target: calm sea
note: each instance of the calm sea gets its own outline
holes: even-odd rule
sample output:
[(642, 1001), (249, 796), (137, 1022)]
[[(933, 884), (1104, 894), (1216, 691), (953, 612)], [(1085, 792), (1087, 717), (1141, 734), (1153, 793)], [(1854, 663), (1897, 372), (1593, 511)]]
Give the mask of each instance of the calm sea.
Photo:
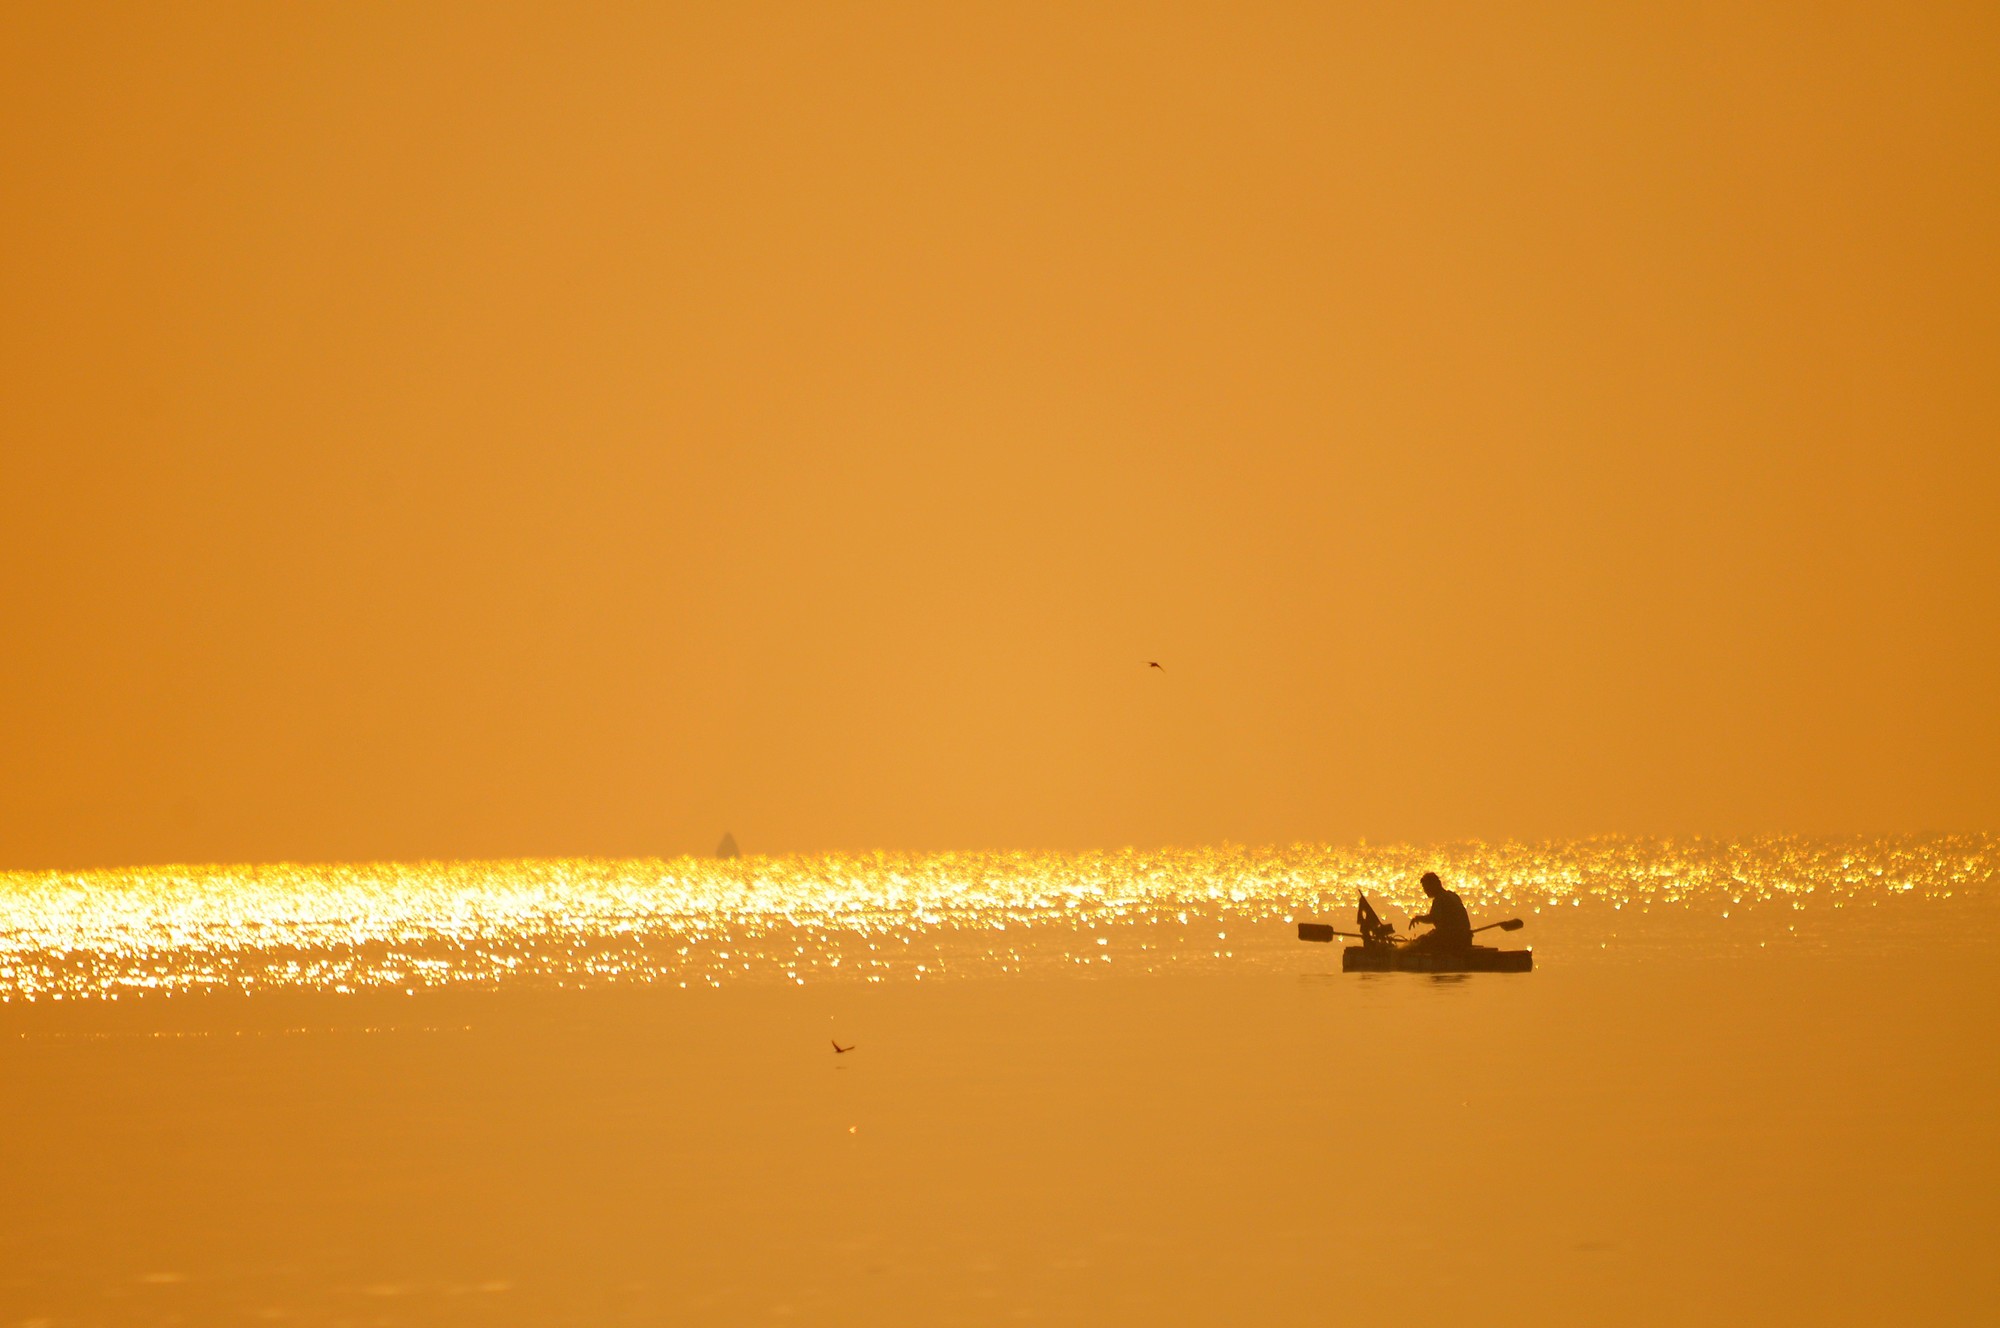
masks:
[[(1797, 839), (779, 858), (176, 868), (0, 876), (0, 1066), (11, 1104), (0, 1147), (0, 1323), (622, 1324), (1342, 1321), (1412, 1313), (1515, 1323), (1988, 1323), (2000, 1318), (2000, 1281), (1986, 1247), (2000, 1224), (1998, 838)], [(1297, 942), (1296, 920), (1349, 921), (1358, 890), (1400, 923), (1427, 868), (1461, 891), (1477, 922), (1525, 919), (1502, 943), (1535, 950), (1531, 975), (1342, 975), (1336, 947)]]

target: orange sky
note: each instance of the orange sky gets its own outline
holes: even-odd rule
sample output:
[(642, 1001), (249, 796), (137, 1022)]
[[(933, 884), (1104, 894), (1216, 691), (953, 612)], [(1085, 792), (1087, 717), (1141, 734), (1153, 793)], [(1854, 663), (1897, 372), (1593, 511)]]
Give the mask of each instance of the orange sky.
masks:
[(2000, 15), (1993, 7), (1230, 5), (501, 7), (12, 5), (0, 13), (0, 612), (0, 864), (708, 851), (726, 827), (752, 851), (1772, 830), (1994, 829), (2000, 789)]

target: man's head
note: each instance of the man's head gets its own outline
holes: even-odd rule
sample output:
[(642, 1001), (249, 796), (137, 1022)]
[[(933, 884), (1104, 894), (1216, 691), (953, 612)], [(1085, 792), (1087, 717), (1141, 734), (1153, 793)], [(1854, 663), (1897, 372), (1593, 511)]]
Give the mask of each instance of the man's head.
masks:
[(1420, 879), (1420, 883), (1427, 896), (1434, 897), (1442, 893), (1443, 887), (1440, 879), (1435, 872), (1425, 872)]

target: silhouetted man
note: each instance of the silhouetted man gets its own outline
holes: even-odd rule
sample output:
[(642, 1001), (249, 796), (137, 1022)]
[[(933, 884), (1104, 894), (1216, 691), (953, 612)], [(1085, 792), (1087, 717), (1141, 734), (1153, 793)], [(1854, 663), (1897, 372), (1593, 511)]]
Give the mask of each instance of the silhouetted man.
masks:
[(1411, 926), (1427, 922), (1432, 928), (1431, 932), (1414, 940), (1411, 944), (1428, 950), (1448, 950), (1463, 951), (1471, 946), (1471, 924), (1464, 904), (1456, 893), (1445, 889), (1436, 873), (1427, 871), (1421, 878), (1421, 885), (1430, 900), (1430, 912), (1411, 918)]

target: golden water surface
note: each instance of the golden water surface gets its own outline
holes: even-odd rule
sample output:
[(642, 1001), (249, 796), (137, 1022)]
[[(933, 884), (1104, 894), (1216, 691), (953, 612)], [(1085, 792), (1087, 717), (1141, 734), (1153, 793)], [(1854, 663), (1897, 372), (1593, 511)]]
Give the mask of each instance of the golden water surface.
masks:
[[(0, 877), (0, 1077), (11, 1093), (0, 1158), (0, 1325), (635, 1325), (674, 1323), (1308, 1323), (1428, 1318), (1525, 1326), (2000, 1322), (2000, 1278), (1986, 1249), (2000, 1216), (1996, 854), (1993, 836), (1859, 840), (1634, 841), (1379, 847), (184, 868)], [(1299, 943), (1293, 921), (1350, 919), (1357, 890), (1402, 925), (1431, 867), (1462, 893), (1477, 923), (1519, 915), (1532, 974), (1344, 975), (1334, 946)]]
[(724, 860), (591, 859), (346, 865), (190, 866), (0, 875), (0, 1000), (91, 999), (151, 991), (405, 988), (453, 984), (786, 981), (918, 979), (1082, 965), (1153, 969), (1239, 962), (1288, 942), (1294, 918), (1349, 916), (1358, 890), (1390, 915), (1421, 900), (1414, 878), (1435, 866), (1484, 922), (1515, 913), (1548, 919), (1524, 939), (1565, 935), (1590, 905), (1593, 947), (1691, 922), (1708, 923), (1711, 942), (1766, 945), (1824, 928), (1844, 910), (1915, 900), (1963, 900), (1988, 886), (2000, 857), (1991, 836), (1837, 841), (1790, 839), (1461, 844), (1438, 849), (1297, 846), (1101, 852), (822, 855)]

